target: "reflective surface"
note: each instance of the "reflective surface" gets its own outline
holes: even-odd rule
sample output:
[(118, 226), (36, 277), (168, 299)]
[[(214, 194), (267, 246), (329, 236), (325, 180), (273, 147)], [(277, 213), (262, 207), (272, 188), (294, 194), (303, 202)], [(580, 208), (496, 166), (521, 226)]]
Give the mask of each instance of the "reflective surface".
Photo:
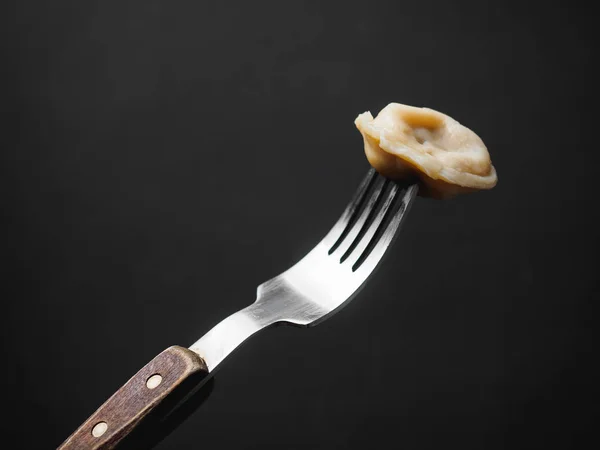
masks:
[(211, 372), (237, 347), (254, 333), (270, 325), (281, 322), (302, 326), (311, 326), (327, 318), (350, 300), (373, 272), (393, 240), (416, 195), (418, 188), (415, 184), (402, 186), (384, 178), (371, 169), (361, 183), (354, 197), (336, 224), (319, 244), (295, 265), (280, 275), (260, 285), (257, 290), (257, 298), (254, 303), (226, 318), (190, 347), (203, 358)]

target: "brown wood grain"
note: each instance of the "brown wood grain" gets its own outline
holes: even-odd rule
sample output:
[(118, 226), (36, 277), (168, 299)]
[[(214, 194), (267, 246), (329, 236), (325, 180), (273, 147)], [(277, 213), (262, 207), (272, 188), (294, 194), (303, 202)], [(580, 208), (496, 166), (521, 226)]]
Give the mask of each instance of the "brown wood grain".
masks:
[[(139, 422), (156, 407), (185, 380), (191, 376), (197, 374), (204, 377), (208, 374), (208, 370), (203, 360), (195, 353), (188, 349), (177, 346), (172, 346), (165, 350), (148, 363), (114, 394), (77, 429), (58, 449), (63, 450), (112, 449), (133, 430)], [(149, 389), (146, 385), (147, 379), (156, 374), (162, 375), (162, 381), (155, 389)], [(92, 436), (92, 429), (100, 422), (106, 422), (107, 428), (103, 435), (97, 437)]]

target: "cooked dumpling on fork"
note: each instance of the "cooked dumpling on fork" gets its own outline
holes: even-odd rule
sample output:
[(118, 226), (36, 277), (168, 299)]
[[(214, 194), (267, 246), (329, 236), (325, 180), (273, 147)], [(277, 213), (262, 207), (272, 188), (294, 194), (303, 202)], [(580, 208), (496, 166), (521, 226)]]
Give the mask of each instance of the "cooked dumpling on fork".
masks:
[(361, 113), (355, 120), (356, 126), (363, 136), (365, 152), (370, 164), (381, 174), (392, 179), (404, 179), (418, 176), (421, 186), (420, 195), (438, 198), (449, 198), (461, 193), (493, 188), (497, 182), (497, 175), (486, 146), (474, 132), (447, 115), (432, 109), (415, 107), (391, 102), (374, 119), (370, 112)]

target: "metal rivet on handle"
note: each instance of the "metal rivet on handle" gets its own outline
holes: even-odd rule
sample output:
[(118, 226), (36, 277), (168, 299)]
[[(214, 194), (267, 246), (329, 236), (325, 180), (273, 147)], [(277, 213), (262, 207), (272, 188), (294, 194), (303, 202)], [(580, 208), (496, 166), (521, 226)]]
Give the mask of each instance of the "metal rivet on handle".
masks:
[(146, 385), (148, 389), (154, 389), (158, 386), (159, 386), (162, 381), (162, 376), (159, 374), (154, 374), (147, 380)]
[(107, 423), (102, 421), (98, 423), (93, 427), (92, 431), (92, 435), (97, 438), (102, 436), (106, 431), (108, 427)]

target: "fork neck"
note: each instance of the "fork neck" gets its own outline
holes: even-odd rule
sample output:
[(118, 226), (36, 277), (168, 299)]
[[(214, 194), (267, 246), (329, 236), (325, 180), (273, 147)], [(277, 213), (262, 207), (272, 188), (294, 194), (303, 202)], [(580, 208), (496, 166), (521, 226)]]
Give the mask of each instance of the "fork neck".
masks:
[(240, 310), (221, 321), (201, 338), (188, 348), (197, 353), (205, 362), (211, 374), (223, 360), (239, 346), (251, 336), (257, 332), (273, 324), (279, 320), (273, 317), (266, 317), (260, 303), (254, 303), (243, 309)]

